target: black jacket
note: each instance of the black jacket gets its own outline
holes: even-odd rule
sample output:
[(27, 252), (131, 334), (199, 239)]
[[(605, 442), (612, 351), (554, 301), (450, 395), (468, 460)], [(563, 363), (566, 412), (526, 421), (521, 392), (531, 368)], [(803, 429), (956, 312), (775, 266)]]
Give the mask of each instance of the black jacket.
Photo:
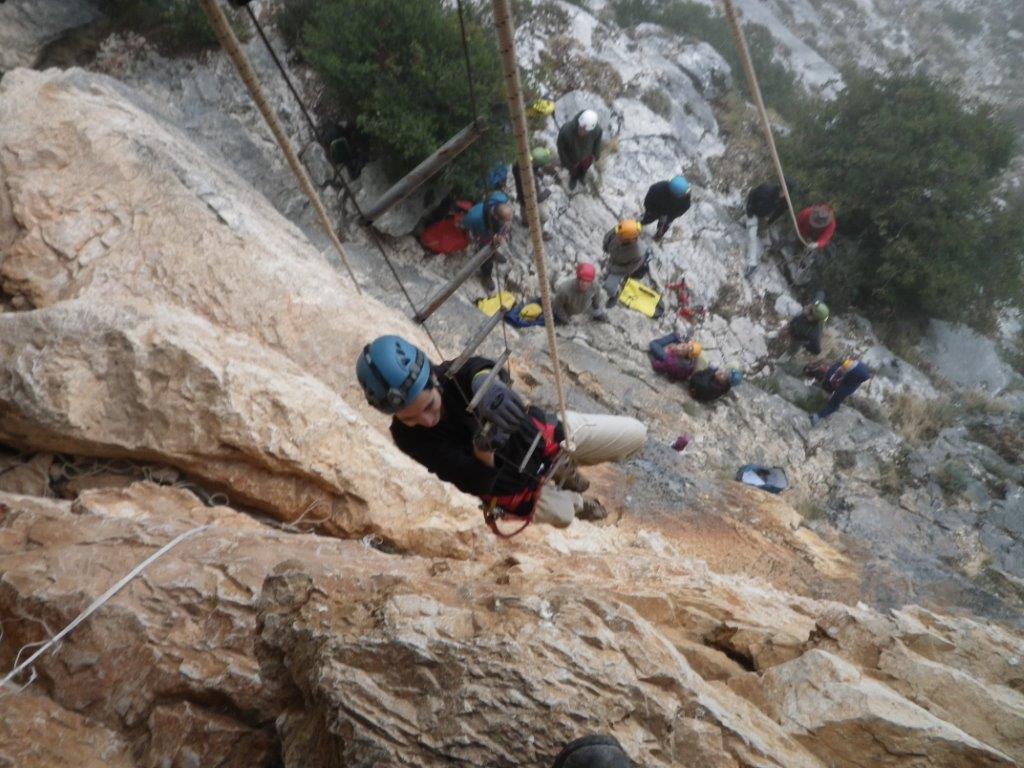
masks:
[[(450, 482), (464, 492), (477, 496), (502, 496), (511, 495), (536, 485), (536, 477), (518, 472), (519, 461), (528, 449), (536, 430), (528, 427), (524, 435), (515, 435), (496, 457), (495, 467), (489, 467), (474, 456), (473, 439), (479, 428), (477, 417), (465, 410), (472, 397), (472, 379), (478, 372), (494, 367), (494, 361), (481, 357), (472, 357), (451, 380), (445, 374), (452, 361), (447, 361), (434, 368), (441, 390), (443, 410), (439, 423), (433, 428), (409, 427), (394, 419), (389, 430), (398, 448), (443, 480)], [(530, 408), (531, 414), (546, 420), (542, 411)], [(503, 371), (500, 377), (507, 383), (507, 374)]]
[(668, 181), (662, 181), (654, 184), (649, 188), (644, 200), (645, 213), (656, 218), (667, 216), (671, 219), (678, 218), (687, 212), (691, 205), (691, 197), (689, 193), (680, 198), (673, 195)]
[(691, 397), (702, 402), (711, 402), (728, 393), (731, 389), (731, 385), (728, 380), (722, 385), (715, 380), (715, 369), (707, 368), (693, 374), (689, 380), (689, 390)]
[(767, 183), (752, 189), (747, 196), (746, 205), (746, 212), (748, 216), (768, 219), (768, 224), (772, 223), (786, 211), (786, 202), (780, 185)]
[(821, 322), (807, 317), (803, 312), (790, 321), (788, 328), (790, 336), (804, 347), (810, 354), (817, 355), (821, 354), (821, 344), (823, 329)]

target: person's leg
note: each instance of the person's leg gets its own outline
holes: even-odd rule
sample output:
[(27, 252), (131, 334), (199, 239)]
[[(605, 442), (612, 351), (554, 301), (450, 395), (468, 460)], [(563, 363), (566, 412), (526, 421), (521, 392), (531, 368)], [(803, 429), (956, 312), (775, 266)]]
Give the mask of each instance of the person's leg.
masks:
[(656, 358), (660, 360), (665, 358), (667, 353), (666, 347), (671, 344), (677, 343), (681, 340), (678, 334), (674, 332), (665, 336), (651, 341), (649, 345), (649, 350)]
[(627, 459), (642, 450), (646, 440), (647, 428), (643, 423), (630, 417), (610, 415), (586, 414), (570, 411), (566, 415), (572, 438), (576, 447), (574, 458), (578, 465), (592, 465), (610, 461), (619, 461)]
[(655, 241), (660, 241), (667, 232), (672, 222), (671, 218), (667, 216), (663, 216), (658, 219), (658, 226), (654, 238)]
[(747, 272), (750, 273), (758, 266), (760, 259), (760, 243), (758, 235), (758, 221), (756, 217), (748, 217), (746, 222), (748, 238), (747, 259)]
[(565, 490), (549, 483), (543, 489), (536, 505), (534, 517), (535, 522), (548, 524), (558, 528), (567, 528), (575, 518), (577, 508), (582, 505), (582, 497), (577, 493)]

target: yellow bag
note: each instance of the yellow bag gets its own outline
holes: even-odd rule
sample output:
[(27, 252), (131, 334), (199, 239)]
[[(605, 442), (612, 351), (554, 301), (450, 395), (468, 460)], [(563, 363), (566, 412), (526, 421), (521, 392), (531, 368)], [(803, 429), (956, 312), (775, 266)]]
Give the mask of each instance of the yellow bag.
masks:
[(500, 309), (509, 310), (516, 304), (516, 296), (510, 292), (504, 291), (492, 296), (478, 300), (475, 305), (487, 316), (492, 316), (497, 313)]
[(618, 297), (619, 302), (628, 307), (640, 312), (653, 319), (662, 294), (632, 278), (628, 278)]
[(531, 104), (527, 111), (528, 117), (535, 118), (547, 117), (553, 115), (555, 111), (555, 105), (553, 101), (545, 99), (538, 99)]
[(538, 319), (542, 315), (543, 311), (541, 304), (534, 302), (525, 305), (519, 310), (519, 315), (522, 320), (530, 321)]

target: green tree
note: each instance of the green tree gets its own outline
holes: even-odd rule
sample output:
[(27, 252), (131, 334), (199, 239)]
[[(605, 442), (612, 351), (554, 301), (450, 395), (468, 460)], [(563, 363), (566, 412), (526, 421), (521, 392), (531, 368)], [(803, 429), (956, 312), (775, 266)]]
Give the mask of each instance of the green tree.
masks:
[[(394, 177), (403, 175), (474, 118), (469, 96), (457, 13), (439, 0), (326, 0), (308, 9), (309, 16), (301, 27), (301, 53), (324, 79), (337, 114), (353, 123), (370, 144), (373, 155), (384, 159), (388, 173)], [(476, 96), (481, 114), (489, 119), (489, 130), (444, 175), (445, 180), (468, 195), (476, 192), (484, 168), (512, 158), (512, 144), (505, 117), (503, 81), (495, 38), (467, 8), (467, 44), (475, 76)], [(293, 17), (286, 23), (295, 28)]]
[(1001, 302), (1021, 300), (1022, 260), (1024, 256), (1024, 208), (1019, 202), (1005, 203), (996, 196), (999, 178), (1014, 154), (1012, 129), (997, 122), (990, 107), (963, 104), (953, 86), (902, 67), (890, 75), (846, 73), (846, 89), (832, 102), (822, 103), (798, 118), (780, 147), (786, 167), (802, 180), (812, 198), (831, 201), (837, 211), (841, 235), (853, 241), (854, 248), (840, 248), (841, 253), (825, 263), (822, 280), (838, 304), (842, 299), (864, 308), (903, 316), (919, 314), (988, 325)]

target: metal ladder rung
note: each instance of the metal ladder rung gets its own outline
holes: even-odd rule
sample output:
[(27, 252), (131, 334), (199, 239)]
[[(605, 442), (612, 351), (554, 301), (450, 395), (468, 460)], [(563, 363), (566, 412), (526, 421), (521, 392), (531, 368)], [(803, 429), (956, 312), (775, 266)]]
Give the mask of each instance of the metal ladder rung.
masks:
[(518, 472), (522, 473), (527, 464), (535, 451), (543, 435), (543, 434), (539, 429), (527, 453), (518, 468)]
[(363, 223), (367, 225), (371, 224), (408, 196), (467, 149), (487, 129), (484, 118), (477, 118), (383, 193), (381, 197), (363, 211)]
[(506, 349), (498, 359), (481, 386), (468, 405), (466, 411), (470, 412), (474, 411), (497, 379), (500, 372), (507, 362), (511, 354), (511, 350)]
[(445, 374), (450, 378), (454, 377), (499, 323), (503, 320), (505, 313), (504, 309), (499, 309), (494, 315), (488, 318), (480, 327), (459, 356), (449, 367)]
[(494, 247), (488, 244), (479, 251), (456, 273), (454, 277), (433, 296), (424, 308), (416, 313), (415, 320), (420, 323), (425, 322), (459, 287), (495, 253)]

